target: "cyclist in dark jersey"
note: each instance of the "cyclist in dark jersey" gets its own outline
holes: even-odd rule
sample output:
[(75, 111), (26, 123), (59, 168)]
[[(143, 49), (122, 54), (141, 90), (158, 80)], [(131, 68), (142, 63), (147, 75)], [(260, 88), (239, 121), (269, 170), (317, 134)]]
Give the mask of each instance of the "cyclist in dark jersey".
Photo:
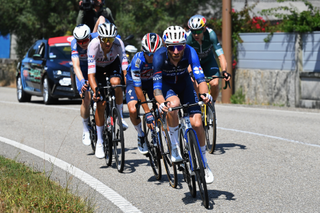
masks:
[[(214, 31), (206, 26), (206, 19), (201, 15), (196, 15), (189, 18), (188, 25), (191, 31), (187, 38), (187, 44), (193, 47), (196, 51), (199, 57), (201, 66), (203, 70), (206, 77), (220, 76), (220, 72), (219, 67), (215, 59), (213, 50), (218, 55), (219, 60), (223, 75), (226, 76), (225, 80), (229, 82), (231, 75), (226, 72), (227, 68), (227, 64), (225, 56), (221, 45), (218, 41), (217, 37)], [(214, 101), (214, 103), (219, 94), (219, 79), (217, 78), (210, 81), (211, 90), (210, 91)]]
[[(159, 49), (155, 54), (153, 60), (154, 71), (153, 78), (153, 83), (154, 95), (157, 101), (160, 105), (158, 110), (167, 112), (169, 107), (175, 107), (181, 104), (190, 103), (190, 104), (198, 102), (198, 98), (189, 75), (188, 70), (190, 64), (192, 71), (199, 86), (199, 90), (203, 98), (205, 103), (208, 103), (212, 98), (209, 93), (198, 57), (194, 49), (186, 44), (186, 32), (181, 26), (169, 26), (164, 32), (163, 39), (166, 46)], [(190, 122), (196, 132), (199, 140), (200, 146), (206, 165), (205, 173), (206, 183), (212, 183), (214, 178), (208, 165), (206, 155), (205, 137), (202, 123), (200, 106), (189, 107)], [(174, 162), (178, 162), (182, 161), (178, 139), (179, 120), (178, 119), (178, 111), (168, 112), (167, 117), (171, 139), (172, 146), (171, 159)], [(164, 102), (169, 101), (166, 107)]]
[[(153, 94), (153, 65), (152, 65), (154, 53), (162, 46), (162, 40), (160, 36), (154, 33), (147, 33), (142, 39), (142, 51), (135, 54), (127, 70), (126, 81), (126, 100), (130, 115), (130, 119), (136, 130), (138, 134), (138, 150), (143, 154), (148, 154), (148, 148), (145, 142), (145, 135), (141, 127), (141, 120), (139, 117), (137, 120), (137, 111), (135, 105), (139, 99), (142, 103), (146, 101), (143, 92), (144, 90), (148, 96), (150, 100), (154, 97)], [(147, 104), (143, 104), (142, 107), (146, 115), (147, 123), (152, 124), (154, 120), (153, 116)]]

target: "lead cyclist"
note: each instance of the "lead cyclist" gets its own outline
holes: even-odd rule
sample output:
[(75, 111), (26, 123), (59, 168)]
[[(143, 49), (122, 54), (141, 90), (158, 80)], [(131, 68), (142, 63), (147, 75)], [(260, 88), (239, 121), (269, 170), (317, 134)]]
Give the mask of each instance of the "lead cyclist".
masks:
[[(223, 75), (225, 76), (224, 80), (229, 82), (231, 74), (227, 73), (227, 64), (225, 56), (221, 45), (218, 41), (217, 37), (214, 31), (206, 26), (206, 20), (204, 16), (200, 15), (195, 15), (190, 18), (188, 22), (188, 26), (191, 32), (187, 38), (187, 44), (194, 48), (196, 51), (200, 60), (200, 64), (206, 77), (210, 77), (215, 76), (220, 77), (220, 72), (219, 67), (215, 59), (213, 49), (218, 56)], [(210, 88), (211, 86), (210, 92), (213, 99), (213, 104), (214, 104), (219, 94), (219, 77), (210, 81)]]

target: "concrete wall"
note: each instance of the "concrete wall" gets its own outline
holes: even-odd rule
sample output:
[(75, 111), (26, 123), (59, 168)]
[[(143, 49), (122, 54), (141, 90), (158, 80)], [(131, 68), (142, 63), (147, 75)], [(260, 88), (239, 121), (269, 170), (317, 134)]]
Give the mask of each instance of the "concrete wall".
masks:
[(238, 63), (235, 74), (235, 91), (241, 88), (245, 94), (247, 103), (256, 104), (281, 105), (292, 107), (297, 107), (320, 108), (320, 38), (320, 32), (314, 32), (301, 35), (293, 33), (275, 33), (270, 42), (266, 43), (262, 40), (269, 34), (265, 33), (244, 33), (240, 35), (244, 42), (238, 45)]

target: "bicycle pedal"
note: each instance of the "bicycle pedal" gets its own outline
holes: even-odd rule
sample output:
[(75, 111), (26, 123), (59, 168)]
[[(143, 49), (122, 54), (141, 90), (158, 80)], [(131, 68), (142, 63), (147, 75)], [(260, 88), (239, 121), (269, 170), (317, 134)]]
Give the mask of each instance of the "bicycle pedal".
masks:
[(180, 164), (178, 167), (178, 170), (182, 172), (186, 169), (185, 168), (184, 164)]
[(150, 153), (148, 152), (149, 153), (145, 154), (146, 157), (150, 157)]

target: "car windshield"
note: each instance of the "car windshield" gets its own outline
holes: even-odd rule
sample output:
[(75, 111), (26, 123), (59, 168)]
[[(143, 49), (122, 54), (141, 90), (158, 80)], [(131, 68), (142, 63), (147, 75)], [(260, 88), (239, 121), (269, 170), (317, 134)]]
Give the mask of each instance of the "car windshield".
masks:
[(62, 59), (71, 60), (71, 48), (70, 44), (55, 44), (54, 46), (50, 46), (49, 51), (49, 58), (52, 59)]

